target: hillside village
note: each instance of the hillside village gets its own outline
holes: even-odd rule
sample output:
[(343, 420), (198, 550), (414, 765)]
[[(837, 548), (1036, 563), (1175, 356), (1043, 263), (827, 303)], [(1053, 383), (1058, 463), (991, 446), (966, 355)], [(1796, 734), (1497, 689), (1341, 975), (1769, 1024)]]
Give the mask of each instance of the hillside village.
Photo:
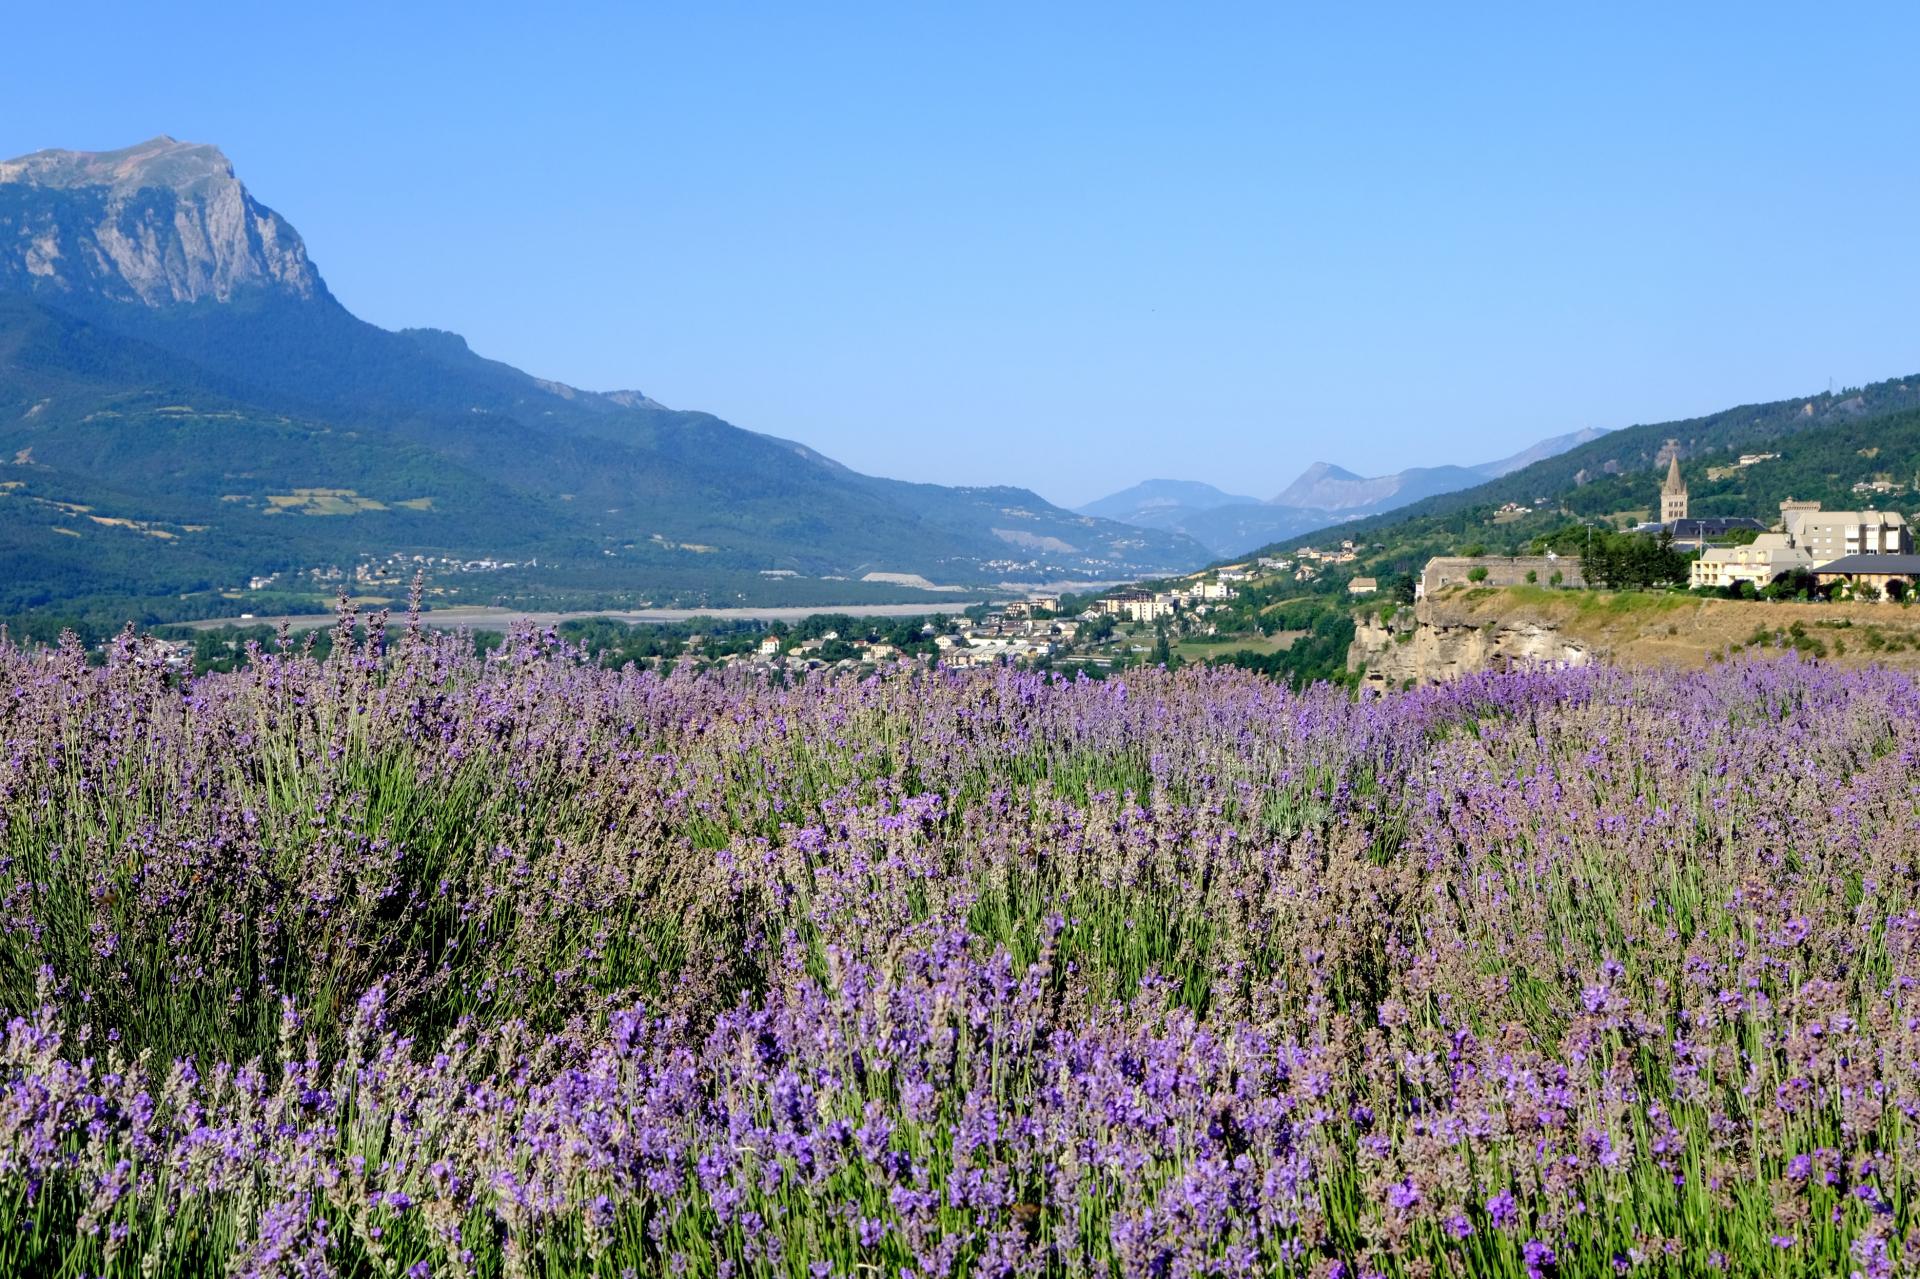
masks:
[[(1136, 586), (1072, 604), (1063, 616), (1050, 599), (1043, 627), (1032, 609), (1002, 609), (960, 624), (937, 657), (950, 666), (1009, 660), (1098, 673), (1140, 662), (1211, 661), (1253, 666), (1299, 683), (1321, 678), (1367, 682), (1355, 639), (1355, 628), (1448, 593), (1506, 587), (1569, 592), (1636, 590), (1728, 600), (1911, 605), (1920, 586), (1920, 565), (1908, 516), (1880, 508), (1828, 509), (1820, 500), (1785, 498), (1769, 513), (1696, 515), (1678, 440), (1661, 449), (1664, 469), (1644, 519), (1584, 520), (1535, 538), (1531, 553), (1496, 555), (1474, 547), (1463, 554), (1429, 556), (1416, 571), (1391, 571), (1394, 547), (1347, 538), (1324, 539), (1181, 578)], [(1544, 497), (1531, 506), (1503, 505), (1488, 518), (1495, 525), (1552, 510)], [(1779, 460), (1778, 452), (1746, 452), (1730, 464), (1737, 471)], [(1904, 486), (1884, 479), (1853, 484), (1855, 494), (1905, 491)]]
[[(848, 620), (835, 629), (768, 632), (747, 646), (735, 639), (725, 651), (708, 638), (693, 636), (682, 653), (699, 661), (789, 673), (917, 660), (956, 669), (1004, 663), (1098, 676), (1135, 665), (1219, 662), (1255, 667), (1298, 684), (1323, 679), (1371, 682), (1352, 662), (1358, 627), (1431, 598), (1501, 587), (1573, 592), (1639, 588), (1731, 600), (1800, 599), (1810, 602), (1912, 603), (1920, 574), (1910, 523), (1902, 513), (1874, 509), (1826, 510), (1819, 501), (1784, 500), (1771, 524), (1755, 516), (1695, 516), (1677, 444), (1670, 448), (1651, 510), (1659, 517), (1609, 530), (1582, 524), (1551, 538), (1534, 554), (1432, 556), (1417, 573), (1359, 572), (1389, 548), (1349, 538), (1330, 538), (1192, 574), (1090, 596), (1041, 594), (924, 621), (892, 633)], [(1738, 465), (1764, 465), (1773, 455), (1749, 453)]]
[[(1753, 517), (1695, 518), (1689, 514), (1689, 495), (1677, 456), (1671, 458), (1659, 494), (1660, 519), (1637, 524), (1630, 531), (1652, 545), (1687, 554), (1685, 585), (1689, 589), (1727, 592), (1732, 598), (1755, 597), (1785, 581), (1796, 581), (1804, 594), (1807, 580), (1822, 598), (1902, 601), (1910, 596), (1920, 575), (1920, 557), (1915, 557), (1911, 525), (1902, 513), (1875, 509), (1825, 510), (1819, 500), (1783, 500), (1771, 525)], [(1419, 579), (1414, 598), (1461, 584), (1508, 586), (1541, 584), (1585, 588), (1589, 556), (1571, 557), (1549, 550), (1537, 555), (1493, 556), (1487, 555), (1437, 556), (1428, 561)], [(1772, 456), (1742, 458), (1744, 465)]]

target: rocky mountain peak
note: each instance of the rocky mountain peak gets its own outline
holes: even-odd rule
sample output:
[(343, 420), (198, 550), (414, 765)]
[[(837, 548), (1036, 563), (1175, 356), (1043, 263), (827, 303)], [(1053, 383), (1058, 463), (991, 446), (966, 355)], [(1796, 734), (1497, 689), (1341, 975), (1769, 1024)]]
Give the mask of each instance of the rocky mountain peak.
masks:
[(164, 134), (135, 146), (107, 152), (87, 152), (57, 149), (45, 150), (0, 163), (0, 182), (25, 182), (48, 188), (65, 189), (95, 186), (126, 193), (146, 188), (164, 188), (178, 191), (236, 180), (231, 163), (217, 146), (180, 142)]
[(1306, 508), (1335, 509), (1353, 496), (1346, 491), (1353, 486), (1366, 486), (1373, 481), (1324, 460), (1309, 465), (1285, 490), (1270, 500), (1276, 505)]
[(209, 300), (225, 302), (249, 293), (267, 292), (305, 300), (325, 296), (325, 286), (310, 263), (298, 233), (276, 213), (253, 199), (218, 146), (183, 142), (163, 134), (133, 147), (101, 152), (45, 150), (0, 163), (0, 287), (75, 302), (132, 302), (152, 307)]

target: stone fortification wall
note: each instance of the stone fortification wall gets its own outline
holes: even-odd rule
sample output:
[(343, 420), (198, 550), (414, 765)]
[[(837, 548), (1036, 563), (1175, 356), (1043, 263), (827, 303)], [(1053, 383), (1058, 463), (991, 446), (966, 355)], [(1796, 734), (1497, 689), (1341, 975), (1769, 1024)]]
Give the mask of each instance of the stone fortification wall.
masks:
[[(1578, 558), (1540, 556), (1437, 557), (1429, 561), (1422, 573), (1419, 594), (1424, 598), (1451, 586), (1480, 585), (1489, 586), (1550, 585), (1556, 572), (1561, 576), (1560, 585), (1566, 588), (1584, 588), (1585, 582)], [(1471, 576), (1478, 569), (1485, 569), (1485, 576), (1475, 583)]]

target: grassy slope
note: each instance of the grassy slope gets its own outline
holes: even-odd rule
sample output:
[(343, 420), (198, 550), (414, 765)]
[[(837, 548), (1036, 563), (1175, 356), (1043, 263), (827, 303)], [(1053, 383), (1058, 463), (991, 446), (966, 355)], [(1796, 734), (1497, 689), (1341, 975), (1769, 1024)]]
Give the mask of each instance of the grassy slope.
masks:
[[(1427, 606), (1446, 618), (1473, 622), (1533, 622), (1548, 625), (1607, 654), (1612, 661), (1631, 666), (1703, 666), (1719, 654), (1749, 646), (1759, 631), (1769, 636), (1754, 648), (1793, 643), (1796, 623), (1808, 641), (1819, 640), (1821, 659), (1848, 667), (1877, 663), (1920, 668), (1920, 608), (1880, 603), (1830, 603), (1817, 605), (1705, 599), (1678, 593), (1599, 592), (1554, 590), (1538, 587), (1454, 589), (1434, 597)], [(1880, 636), (1877, 648), (1870, 637)]]

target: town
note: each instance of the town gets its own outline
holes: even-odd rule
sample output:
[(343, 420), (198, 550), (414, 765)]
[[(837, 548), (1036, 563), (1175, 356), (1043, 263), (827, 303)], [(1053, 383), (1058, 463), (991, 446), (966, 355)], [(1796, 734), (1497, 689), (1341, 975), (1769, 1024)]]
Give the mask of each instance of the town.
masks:
[[(1535, 537), (1520, 554), (1491, 554), (1478, 547), (1409, 561), (1404, 552), (1365, 538), (1330, 537), (1173, 578), (1087, 594), (1061, 589), (910, 618), (860, 618), (829, 611), (792, 623), (697, 618), (683, 623), (626, 623), (590, 616), (562, 623), (557, 633), (606, 666), (629, 662), (659, 670), (737, 668), (785, 679), (816, 672), (872, 670), (907, 661), (955, 669), (1005, 664), (1099, 677), (1142, 665), (1226, 664), (1258, 670), (1298, 686), (1320, 681), (1379, 684), (1385, 673), (1362, 674), (1353, 656), (1357, 628), (1428, 600), (1505, 588), (1535, 588), (1552, 592), (1642, 590), (1728, 600), (1911, 603), (1920, 577), (1908, 517), (1875, 508), (1828, 510), (1819, 501), (1783, 499), (1772, 517), (1694, 515), (1678, 441), (1669, 441), (1647, 519), (1582, 520)], [(365, 559), (347, 569), (329, 567), (254, 577), (251, 589), (269, 592), (291, 577), (357, 592), (398, 589), (413, 577), (498, 572), (520, 567), (511, 561), (394, 553)], [(165, 630), (148, 640), (144, 658), (181, 672), (231, 668), (268, 630), (243, 615), (239, 627)], [(1552, 514), (1545, 498), (1528, 506), (1504, 505), (1487, 516), (1489, 526)], [(1748, 452), (1711, 476), (1763, 465), (1780, 455)]]
[[(1530, 554), (1496, 555), (1477, 550), (1434, 556), (1390, 572), (1391, 548), (1350, 538), (1300, 546), (1160, 583), (1144, 584), (1086, 599), (1053, 597), (993, 609), (955, 620), (937, 642), (936, 659), (949, 666), (1008, 661), (1097, 674), (1142, 663), (1215, 662), (1254, 667), (1299, 683), (1357, 677), (1345, 657), (1358, 617), (1384, 614), (1451, 591), (1530, 587), (1553, 591), (1652, 590), (1728, 600), (1798, 600), (1810, 603), (1912, 603), (1920, 577), (1910, 521), (1901, 513), (1873, 508), (1829, 510), (1820, 501), (1783, 499), (1770, 522), (1755, 516), (1694, 516), (1677, 440), (1661, 449), (1664, 470), (1648, 518), (1620, 526), (1585, 520), (1536, 539)], [(1492, 513), (1489, 524), (1502, 524), (1550, 505), (1540, 498), (1531, 507), (1509, 503)], [(1742, 453), (1729, 470), (1765, 465), (1779, 453)], [(1898, 491), (1902, 487), (1884, 479), (1853, 487), (1854, 492)]]

